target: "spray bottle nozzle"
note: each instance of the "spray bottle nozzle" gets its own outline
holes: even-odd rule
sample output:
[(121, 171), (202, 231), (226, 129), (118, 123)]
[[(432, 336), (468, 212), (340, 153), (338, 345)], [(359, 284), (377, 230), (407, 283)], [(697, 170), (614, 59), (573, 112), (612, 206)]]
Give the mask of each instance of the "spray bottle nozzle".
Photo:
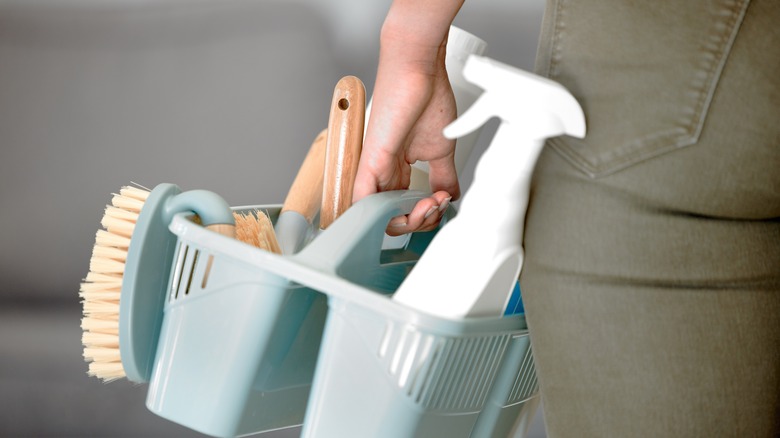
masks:
[(457, 138), (465, 135), (481, 126), (492, 117), (498, 117), (504, 122), (522, 127), (527, 137), (542, 139), (565, 134), (578, 137), (585, 136), (585, 118), (580, 106), (571, 94), (561, 85), (555, 82), (482, 56), (471, 55), (467, 61), (463, 71), (464, 77), (485, 90), (473, 105), (461, 116), (444, 129), (444, 135), (449, 138)]

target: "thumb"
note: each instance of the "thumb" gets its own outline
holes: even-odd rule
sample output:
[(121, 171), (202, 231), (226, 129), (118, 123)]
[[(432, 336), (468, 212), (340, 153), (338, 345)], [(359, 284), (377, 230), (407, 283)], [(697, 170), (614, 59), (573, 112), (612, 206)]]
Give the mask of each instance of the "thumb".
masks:
[(428, 161), (429, 171), (429, 181), (432, 192), (445, 191), (452, 197), (452, 200), (457, 200), (460, 196), (460, 190), (457, 173), (454, 161), (454, 154), (450, 154), (449, 156), (434, 160)]

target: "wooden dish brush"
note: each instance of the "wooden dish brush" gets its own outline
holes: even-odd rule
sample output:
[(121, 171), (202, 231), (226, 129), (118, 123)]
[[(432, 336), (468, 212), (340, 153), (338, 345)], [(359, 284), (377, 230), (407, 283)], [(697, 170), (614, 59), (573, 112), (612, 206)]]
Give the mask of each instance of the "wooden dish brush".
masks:
[[(122, 358), (120, 346), (120, 335), (123, 318), (120, 303), (131, 244), (135, 237), (134, 232), (152, 192), (161, 191), (163, 198), (171, 199), (180, 193), (177, 187), (166, 183), (151, 191), (143, 187), (125, 186), (112, 199), (111, 205), (107, 206), (101, 223), (104, 229), (97, 232), (90, 265), (90, 270), (79, 289), (83, 307), (82, 329), (83, 333), (84, 359), (89, 362), (88, 375), (109, 381), (127, 377), (136, 382), (147, 381), (154, 351), (132, 352), (129, 366)], [(302, 216), (306, 228), (311, 226), (312, 219), (318, 211), (322, 193), (326, 130), (316, 136), (285, 200), (280, 217)], [(264, 212), (256, 210), (252, 213), (232, 213), (232, 225), (209, 223), (207, 228), (264, 250), (282, 254), (272, 222)], [(172, 245), (162, 243), (157, 244), (158, 251), (146, 257), (152, 260), (145, 272), (158, 278), (154, 287), (166, 287), (170, 268)], [(301, 246), (304, 229), (287, 226), (282, 233), (283, 245), (296, 251)], [(152, 303), (146, 320), (140, 323), (159, 326), (159, 321), (153, 319), (162, 312), (162, 303)], [(167, 228), (168, 220), (158, 221), (157, 237), (163, 240), (169, 235)], [(186, 201), (170, 208), (199, 210)], [(126, 320), (143, 313), (126, 311)], [(154, 209), (160, 209), (161, 205), (171, 202), (157, 201)], [(215, 209), (230, 209), (224, 201)], [(155, 335), (152, 330), (145, 334), (146, 340)], [(220, 204), (219, 200), (210, 199), (212, 204)]]
[[(165, 216), (190, 209), (197, 213), (210, 208), (227, 210), (231, 216), (229, 221), (225, 220), (225, 212), (221, 216), (223, 220), (210, 220), (205, 227), (226, 236), (233, 237), (266, 250), (280, 252), (270, 219), (262, 212), (257, 211), (253, 214), (232, 213), (226, 203), (212, 194), (206, 203), (198, 199), (205, 191), (196, 191), (181, 193), (174, 185), (164, 184), (152, 191), (141, 187), (125, 186), (112, 198), (111, 205), (107, 206), (101, 222), (103, 228), (97, 232), (90, 263), (90, 270), (80, 287), (80, 296), (83, 307), (82, 329), (83, 333), (84, 358), (89, 363), (88, 374), (108, 382), (125, 377), (137, 382), (147, 381), (150, 370), (150, 362), (153, 351), (131, 351), (130, 365), (124, 359), (120, 345), (120, 334), (123, 330), (123, 316), (127, 312), (121, 312), (120, 301), (126, 281), (128, 256), (134, 249), (145, 250), (142, 259), (151, 258), (159, 261), (161, 265), (144, 268), (143, 278), (156, 277), (156, 286), (166, 282), (170, 266), (170, 257), (166, 258), (163, 254), (170, 253), (172, 245), (162, 243), (156, 248), (143, 248), (149, 243), (142, 240), (159, 240), (159, 236), (146, 231), (144, 236), (136, 236), (136, 226), (146, 212), (147, 202), (154, 192), (160, 191), (164, 194), (153, 210), (162, 210)], [(159, 311), (135, 312), (128, 319), (142, 318), (136, 324), (136, 329), (130, 328), (124, 333), (147, 335), (150, 331), (138, 326), (159, 324), (161, 303), (146, 304)], [(156, 234), (168, 232), (158, 229)], [(155, 216), (153, 211), (145, 216)], [(167, 227), (166, 221), (160, 225)], [(135, 245), (136, 239), (141, 240)]]

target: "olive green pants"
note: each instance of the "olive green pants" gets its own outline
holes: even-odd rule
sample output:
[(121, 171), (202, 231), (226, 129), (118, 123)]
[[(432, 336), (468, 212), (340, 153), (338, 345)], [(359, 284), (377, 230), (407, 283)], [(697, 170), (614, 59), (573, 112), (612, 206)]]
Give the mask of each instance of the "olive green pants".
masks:
[(549, 437), (780, 437), (780, 0), (658, 0), (654, 1), (552, 0), (547, 5), (537, 63), (537, 72), (565, 84), (583, 106), (589, 127), (585, 140), (562, 137), (550, 142), (540, 158), (534, 179), (525, 235), (526, 258), (521, 279)]

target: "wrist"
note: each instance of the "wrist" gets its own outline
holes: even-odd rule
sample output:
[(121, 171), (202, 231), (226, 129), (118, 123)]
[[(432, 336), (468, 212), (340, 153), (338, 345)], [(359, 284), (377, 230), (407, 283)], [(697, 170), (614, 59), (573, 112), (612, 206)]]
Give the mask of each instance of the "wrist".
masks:
[(379, 67), (382, 72), (396, 74), (419, 74), (425, 77), (439, 76), (445, 69), (446, 44), (449, 27), (440, 32), (429, 32), (424, 35), (420, 32), (416, 32), (413, 27), (406, 23), (401, 27), (391, 21), (385, 21), (380, 39), (380, 52)]
[(446, 39), (452, 23), (464, 0), (394, 0), (383, 24), (380, 36), (380, 42), (382, 50), (391, 51), (403, 51), (413, 57), (420, 57), (431, 59), (446, 46)]

